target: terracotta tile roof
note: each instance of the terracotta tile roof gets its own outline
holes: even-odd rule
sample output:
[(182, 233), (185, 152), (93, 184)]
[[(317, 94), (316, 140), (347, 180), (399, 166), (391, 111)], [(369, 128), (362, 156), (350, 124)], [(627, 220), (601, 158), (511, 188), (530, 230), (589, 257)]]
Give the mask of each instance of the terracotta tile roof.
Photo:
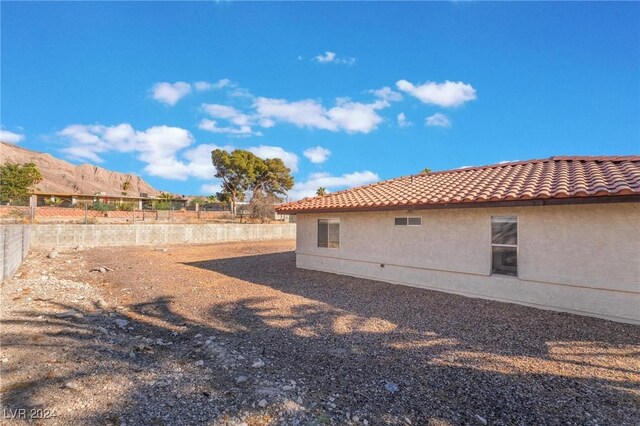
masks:
[(285, 204), (276, 209), (281, 213), (293, 213), (331, 211), (342, 211), (413, 208), (459, 204), (501, 202), (531, 200), (566, 199), (613, 196), (640, 195), (640, 155), (628, 156), (575, 157), (559, 156), (544, 159), (514, 162), (444, 171), (402, 177)]

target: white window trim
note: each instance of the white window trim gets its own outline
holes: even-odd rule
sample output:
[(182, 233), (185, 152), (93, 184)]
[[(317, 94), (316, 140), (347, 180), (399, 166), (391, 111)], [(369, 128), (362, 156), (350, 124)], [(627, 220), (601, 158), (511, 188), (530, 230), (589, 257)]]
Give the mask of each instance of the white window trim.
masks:
[[(342, 239), (342, 229), (341, 222), (340, 218), (317, 218), (316, 223), (316, 248), (321, 249), (341, 250), (342, 245), (341, 241)], [(317, 238), (318, 237), (317, 232), (320, 220), (327, 220), (329, 225), (331, 221), (335, 221), (339, 224), (338, 241), (338, 247), (329, 247), (329, 245), (326, 247), (319, 246)], [(327, 243), (329, 244), (328, 234), (327, 236)], [(327, 230), (328, 233), (328, 227)]]
[[(422, 217), (420, 216), (407, 216), (405, 217), (401, 216), (399, 217), (394, 217), (394, 227), (399, 226), (411, 226), (415, 227), (422, 226)], [(406, 224), (399, 225), (395, 223), (396, 218), (397, 219), (407, 219), (407, 224), (405, 225)], [(409, 219), (418, 219), (420, 220), (420, 224), (409, 224)]]
[[(489, 276), (499, 276), (504, 278), (508, 278), (519, 279), (520, 269), (520, 256), (519, 252), (520, 234), (520, 221), (519, 216), (514, 214), (515, 215), (498, 215), (489, 217)], [(518, 262), (518, 266), (516, 268), (516, 275), (511, 275), (495, 273), (493, 271), (493, 252), (492, 247), (507, 247), (516, 248), (516, 254)], [(518, 244), (514, 245), (508, 244), (496, 244), (492, 243), (492, 224), (494, 218), (516, 218), (516, 233), (518, 241)]]

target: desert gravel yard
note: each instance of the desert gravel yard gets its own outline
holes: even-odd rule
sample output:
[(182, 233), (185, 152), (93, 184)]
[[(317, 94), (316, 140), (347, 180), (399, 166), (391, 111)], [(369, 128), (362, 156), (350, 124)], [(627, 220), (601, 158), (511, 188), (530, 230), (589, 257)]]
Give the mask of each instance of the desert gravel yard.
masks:
[(95, 248), (31, 253), (18, 276), (2, 285), (1, 328), (2, 423), (56, 425), (102, 424), (153, 425), (209, 424), (222, 425), (408, 424), (412, 425), (513, 424), (639, 425), (640, 421), (640, 327), (601, 320), (295, 268), (294, 241), (279, 241), (198, 246)]

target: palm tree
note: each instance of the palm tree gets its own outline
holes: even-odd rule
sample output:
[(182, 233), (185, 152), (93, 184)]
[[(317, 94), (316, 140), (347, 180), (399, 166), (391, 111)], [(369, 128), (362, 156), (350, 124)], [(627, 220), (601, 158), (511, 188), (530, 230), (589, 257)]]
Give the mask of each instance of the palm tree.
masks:
[(327, 192), (325, 187), (319, 187), (316, 192), (317, 197), (318, 196), (322, 196), (326, 195)]
[(122, 194), (122, 195), (126, 196), (129, 189), (131, 189), (131, 182), (130, 180), (126, 180), (121, 184)]

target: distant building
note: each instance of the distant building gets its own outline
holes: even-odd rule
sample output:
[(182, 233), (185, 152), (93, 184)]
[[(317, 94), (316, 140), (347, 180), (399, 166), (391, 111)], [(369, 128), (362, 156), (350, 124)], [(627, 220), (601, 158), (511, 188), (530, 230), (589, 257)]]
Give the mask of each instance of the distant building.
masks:
[(137, 196), (129, 194), (125, 195), (119, 194), (110, 194), (102, 192), (91, 195), (87, 194), (71, 194), (53, 193), (35, 192), (34, 194), (37, 198), (37, 206), (54, 205), (64, 207), (80, 206), (85, 204), (90, 205), (96, 203), (101, 203), (118, 205), (120, 204), (135, 203), (135, 209), (152, 208), (154, 203), (165, 201), (170, 201), (173, 207), (177, 209), (185, 207), (188, 200), (182, 197), (176, 197), (169, 199), (161, 199), (157, 197), (150, 196), (146, 193), (141, 193)]

